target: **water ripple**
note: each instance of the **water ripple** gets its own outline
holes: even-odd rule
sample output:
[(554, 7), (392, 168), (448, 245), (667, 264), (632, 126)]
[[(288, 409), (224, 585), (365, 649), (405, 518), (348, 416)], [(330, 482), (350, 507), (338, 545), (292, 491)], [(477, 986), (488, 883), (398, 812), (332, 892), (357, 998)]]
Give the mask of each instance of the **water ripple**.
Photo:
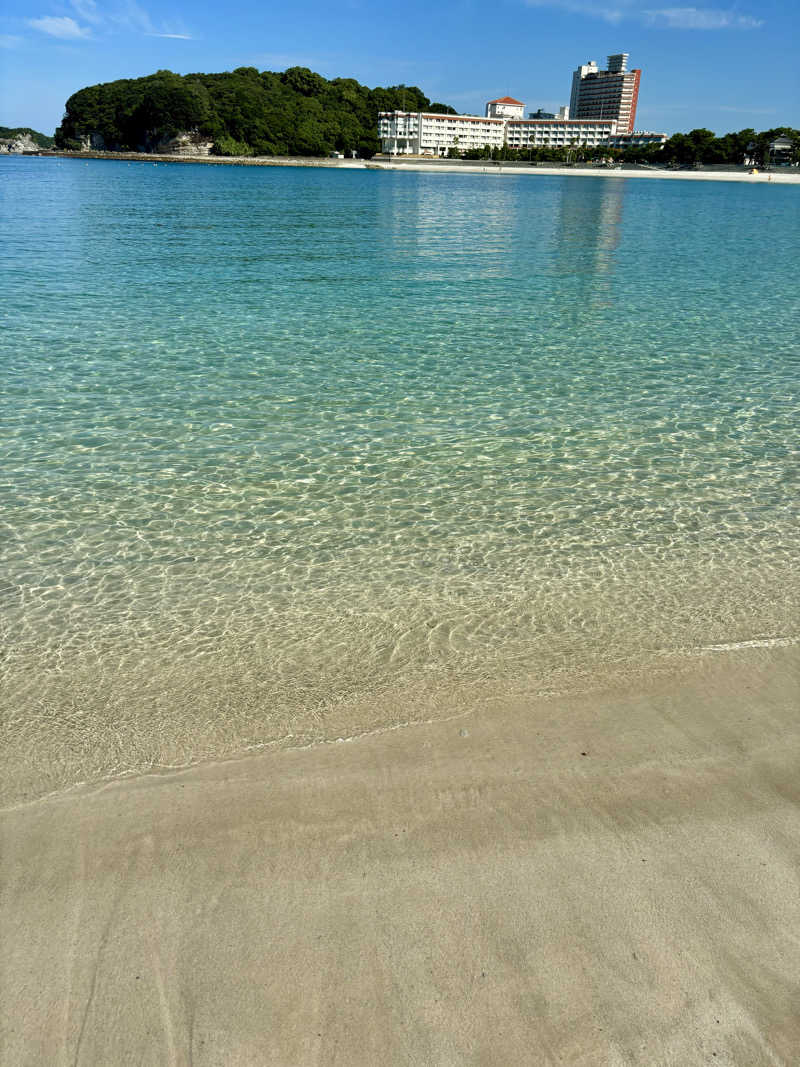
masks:
[(790, 301), (798, 223), (793, 189), (544, 178), (531, 181), (354, 172), (136, 166), (0, 159), (8, 249), (0, 341), (4, 459), (0, 481), (0, 596), (7, 791), (33, 793), (91, 776), (217, 755), (287, 736), (313, 739), (408, 720), (510, 680), (548, 678), (622, 662), (641, 665), (671, 650), (727, 647), (780, 638), (797, 629), (798, 305)]

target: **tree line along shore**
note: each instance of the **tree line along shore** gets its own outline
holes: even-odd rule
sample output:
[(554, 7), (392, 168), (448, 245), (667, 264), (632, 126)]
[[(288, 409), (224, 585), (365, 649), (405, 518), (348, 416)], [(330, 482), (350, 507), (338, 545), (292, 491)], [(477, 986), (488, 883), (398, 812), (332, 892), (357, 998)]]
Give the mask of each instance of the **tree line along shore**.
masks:
[[(83, 88), (67, 99), (64, 116), (52, 139), (28, 130), (43, 149), (53, 146), (56, 150), (228, 157), (324, 157), (334, 153), (369, 159), (381, 152), (376, 126), (379, 112), (395, 110), (456, 114), (451, 106), (428, 98), (418, 87), (401, 85), (371, 89), (350, 78), (327, 79), (301, 66), (277, 73), (244, 66), (228, 73), (179, 75), (165, 69), (145, 77), (113, 81)], [(451, 149), (451, 158), (505, 162), (582, 163), (601, 157), (611, 161), (667, 166), (768, 164), (770, 145), (777, 137), (787, 137), (793, 145), (786, 162), (800, 163), (800, 131), (786, 126), (760, 131), (749, 128), (719, 136), (704, 127), (673, 135), (665, 144), (617, 149), (605, 146), (525, 149), (483, 148), (460, 152)]]
[(178, 75), (166, 70), (141, 78), (111, 82), (81, 89), (67, 100), (64, 118), (55, 135), (55, 146), (61, 149), (96, 148), (124, 151), (156, 152), (177, 137), (191, 134), (195, 144), (219, 156), (324, 156), (334, 151), (369, 158), (380, 150), (377, 129), (379, 111), (401, 109), (415, 111), (454, 111), (448, 105), (431, 101), (417, 87), (399, 86), (371, 89), (350, 78), (328, 80), (306, 68), (292, 67), (281, 74), (244, 66), (228, 73)]

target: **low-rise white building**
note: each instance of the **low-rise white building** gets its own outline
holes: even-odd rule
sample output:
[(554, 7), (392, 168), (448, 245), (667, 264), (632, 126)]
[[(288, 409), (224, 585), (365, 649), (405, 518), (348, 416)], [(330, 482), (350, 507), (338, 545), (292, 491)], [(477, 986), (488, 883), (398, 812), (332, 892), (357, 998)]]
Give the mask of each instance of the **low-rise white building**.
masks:
[(485, 114), (487, 118), (522, 119), (524, 116), (524, 103), (507, 96), (488, 102), (486, 106)]
[(397, 111), (379, 113), (379, 135), (384, 153), (392, 155), (413, 155), (446, 156), (451, 148), (461, 152), (470, 149), (481, 149), (487, 146), (501, 148), (505, 143), (506, 120), (499, 118), (483, 118), (478, 116), (413, 113)]
[(544, 147), (593, 147), (605, 143), (616, 134), (617, 126), (616, 122), (610, 121), (574, 120), (570, 119), (534, 120), (525, 120), (511, 121), (507, 123), (507, 143), (509, 147), (523, 150)]
[(452, 150), (460, 153), (475, 149), (507, 147), (523, 151), (541, 148), (598, 147), (628, 147), (649, 144), (664, 144), (667, 139), (666, 134), (643, 132), (626, 133), (621, 130), (616, 120), (568, 118), (568, 109), (562, 107), (557, 118), (524, 119), (524, 104), (510, 97), (505, 97), (486, 103), (486, 116), (430, 114), (399, 111), (379, 113), (379, 134), (383, 153), (391, 155), (433, 156), (444, 157)]

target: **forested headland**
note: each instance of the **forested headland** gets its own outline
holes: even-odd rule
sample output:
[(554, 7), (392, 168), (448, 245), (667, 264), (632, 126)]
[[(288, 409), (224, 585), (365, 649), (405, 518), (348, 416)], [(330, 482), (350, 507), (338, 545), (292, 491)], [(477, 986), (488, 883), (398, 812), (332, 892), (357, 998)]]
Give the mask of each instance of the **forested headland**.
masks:
[(221, 155), (284, 155), (323, 156), (334, 150), (369, 158), (381, 149), (377, 134), (378, 111), (390, 110), (455, 112), (445, 104), (430, 101), (418, 87), (397, 86), (371, 89), (348, 77), (328, 80), (306, 68), (294, 67), (279, 73), (244, 67), (226, 73), (180, 75), (164, 70), (143, 78), (120, 80), (83, 88), (68, 98), (64, 117), (54, 136), (57, 148), (78, 150), (92, 134), (106, 149), (121, 151), (151, 151), (166, 140), (182, 132), (194, 131), (213, 146), (211, 152)]

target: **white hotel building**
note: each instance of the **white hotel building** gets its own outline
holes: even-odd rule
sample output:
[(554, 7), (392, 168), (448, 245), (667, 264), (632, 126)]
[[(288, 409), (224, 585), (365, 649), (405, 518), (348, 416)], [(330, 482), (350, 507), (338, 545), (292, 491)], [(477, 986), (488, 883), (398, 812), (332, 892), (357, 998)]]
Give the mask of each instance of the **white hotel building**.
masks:
[(391, 155), (446, 156), (450, 147), (462, 151), (469, 149), (481, 149), (488, 145), (492, 148), (502, 148), (505, 143), (506, 120), (502, 118), (482, 118), (474, 116), (418, 113), (396, 111), (379, 113), (379, 133), (383, 153)]
[(379, 132), (383, 154), (445, 157), (451, 149), (461, 153), (468, 150), (507, 147), (518, 150), (579, 147), (626, 147), (650, 144), (663, 144), (667, 139), (665, 134), (633, 131), (641, 70), (627, 71), (627, 53), (608, 56), (608, 70), (601, 72), (593, 62), (578, 68), (573, 77), (572, 110), (575, 117), (570, 119), (570, 108), (562, 107), (557, 116), (546, 117), (541, 111), (525, 120), (523, 102), (507, 96), (487, 102), (485, 116), (429, 114), (398, 111), (379, 113)]
[[(401, 112), (384, 112), (379, 115), (379, 133), (383, 153), (389, 155), (446, 156), (451, 148), (461, 152), (469, 149), (502, 148), (529, 149), (543, 147), (595, 146), (605, 143), (617, 133), (617, 123), (613, 121), (587, 120), (571, 120), (567, 117), (552, 119), (523, 119), (524, 104), (504, 98), (487, 104), (487, 117)], [(512, 109), (520, 117), (506, 117)], [(566, 116), (567, 108), (560, 113)]]
[(617, 125), (615, 121), (575, 120), (566, 118), (549, 120), (520, 120), (507, 123), (507, 143), (510, 148), (521, 149), (530, 149), (544, 147), (595, 147), (608, 142), (617, 132)]

